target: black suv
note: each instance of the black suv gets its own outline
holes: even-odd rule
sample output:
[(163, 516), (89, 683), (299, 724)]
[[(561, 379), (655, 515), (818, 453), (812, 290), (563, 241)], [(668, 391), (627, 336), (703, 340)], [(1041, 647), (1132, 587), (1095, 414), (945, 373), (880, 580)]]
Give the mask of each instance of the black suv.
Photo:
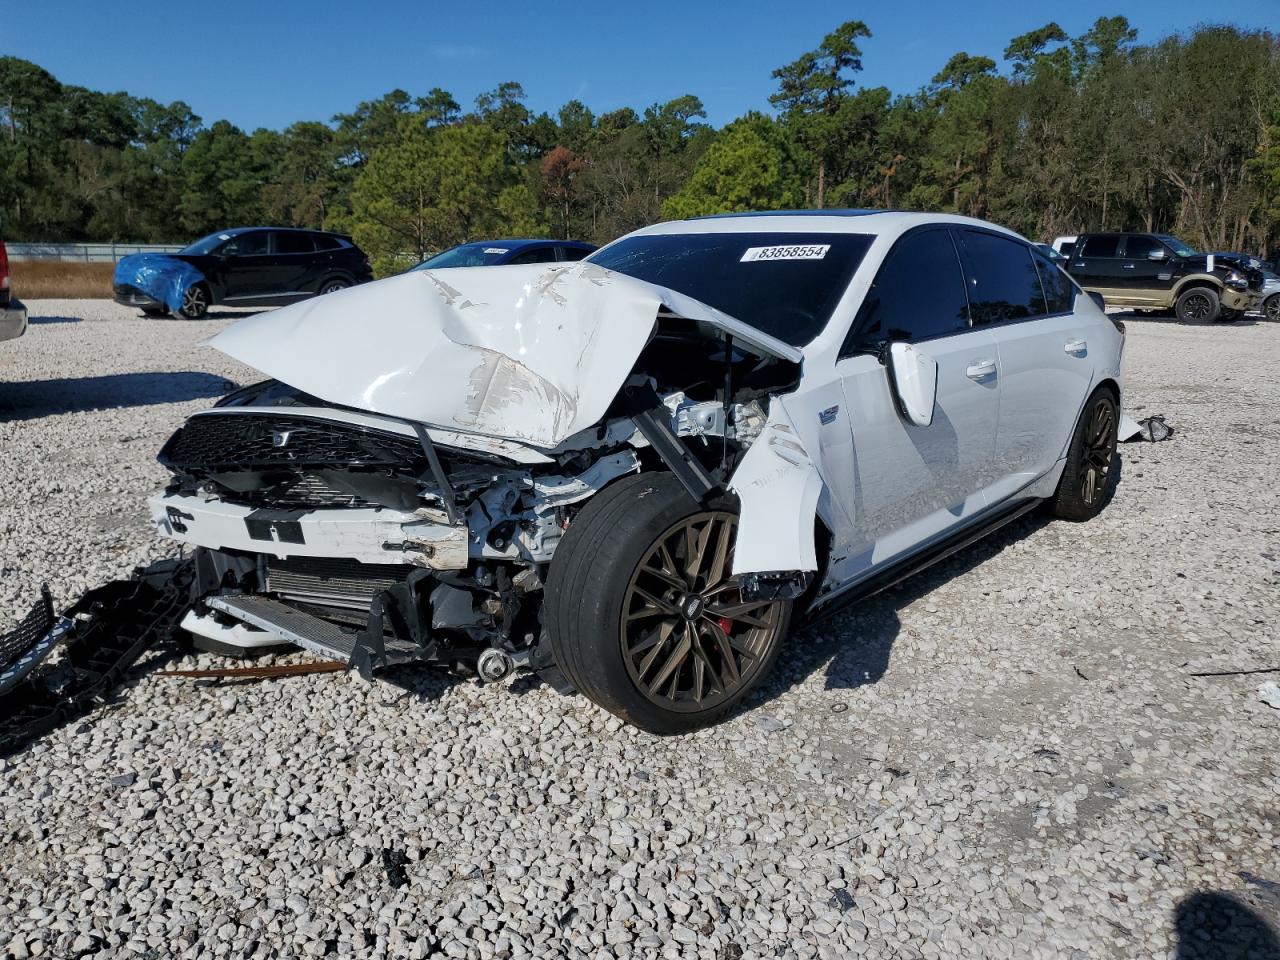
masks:
[(1173, 236), (1143, 233), (1100, 233), (1079, 235), (1065, 268), (1085, 290), (1102, 294), (1109, 306), (1174, 311), (1183, 322), (1209, 323), (1217, 319), (1235, 319), (1259, 305), (1265, 277), (1242, 257), (1199, 253)]
[[(128, 267), (127, 261), (146, 262), (148, 258), (168, 258), (183, 261), (203, 274), (203, 281), (190, 282), (182, 296), (181, 315), (193, 319), (202, 317), (212, 303), (239, 306), (279, 306), (373, 280), (369, 258), (346, 235), (312, 230), (270, 227), (250, 227), (224, 230), (205, 236), (174, 254), (139, 254), (121, 261), (121, 267)], [(144, 291), (128, 281), (128, 269), (117, 269), (113, 298), (121, 304), (141, 307), (146, 314), (160, 315), (171, 309), (151, 291)]]

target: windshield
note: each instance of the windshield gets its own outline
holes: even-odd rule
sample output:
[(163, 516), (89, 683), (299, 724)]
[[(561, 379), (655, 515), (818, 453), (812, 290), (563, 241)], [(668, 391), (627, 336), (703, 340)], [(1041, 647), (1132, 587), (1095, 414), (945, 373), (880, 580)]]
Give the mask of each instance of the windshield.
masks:
[(222, 244), (231, 239), (232, 234), (225, 232), (220, 232), (207, 235), (197, 240), (179, 251), (183, 254), (196, 255), (206, 255), (211, 253)]
[(462, 244), (441, 252), (423, 261), (412, 269), (432, 269), (448, 267), (463, 267), (492, 265), (496, 263), (505, 255), (510, 252), (510, 248), (494, 242), (475, 242)]
[(846, 233), (774, 233), (640, 235), (618, 241), (586, 258), (590, 262), (688, 295), (791, 345), (802, 346), (820, 334), (871, 243), (872, 236)]
[(1181, 257), (1189, 257), (1194, 256), (1198, 253), (1192, 247), (1180, 240), (1171, 236), (1165, 235), (1158, 237), (1164, 244), (1171, 248), (1175, 255)]

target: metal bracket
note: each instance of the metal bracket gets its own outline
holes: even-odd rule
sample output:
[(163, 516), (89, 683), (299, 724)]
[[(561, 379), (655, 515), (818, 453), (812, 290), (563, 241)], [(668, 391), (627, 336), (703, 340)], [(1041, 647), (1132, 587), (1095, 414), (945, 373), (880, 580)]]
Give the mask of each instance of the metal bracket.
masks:
[(422, 424), (416, 422), (412, 424), (435, 481), (440, 490), (444, 508), (451, 525), (456, 526), (462, 525), (463, 519), (455, 504), (453, 489), (436, 451), (428, 432)]
[(670, 427), (670, 413), (651, 386), (647, 384), (641, 387), (628, 388), (625, 395), (639, 408), (630, 415), (637, 428), (695, 501), (701, 504), (719, 486), (704, 467)]

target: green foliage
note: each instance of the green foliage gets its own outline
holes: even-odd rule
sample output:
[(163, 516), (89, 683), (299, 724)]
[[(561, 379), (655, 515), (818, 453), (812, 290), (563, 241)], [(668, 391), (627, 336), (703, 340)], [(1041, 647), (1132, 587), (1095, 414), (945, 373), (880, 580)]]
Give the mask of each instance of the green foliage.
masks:
[(699, 159), (684, 187), (665, 201), (662, 215), (675, 219), (718, 213), (798, 207), (803, 203), (802, 178), (794, 147), (774, 120), (757, 113), (751, 113), (727, 126)]
[(372, 151), (357, 178), (352, 193), (352, 222), (356, 242), (369, 254), (379, 275), (398, 272), (437, 250), (467, 240), (503, 234), (517, 227), (522, 232), (534, 232), (539, 228), (534, 200), (508, 159), (504, 133), (477, 121), (428, 131), (413, 116), (401, 119), (396, 137)]
[(206, 125), (188, 106), (66, 85), (34, 63), (0, 56), (0, 230), (7, 239), (177, 241), (211, 229), (262, 222), (352, 231), (385, 273), (459, 240), (547, 233), (602, 242), (659, 219), (723, 211), (799, 206), (861, 206), (947, 210), (996, 220), (1035, 238), (1099, 228), (1168, 230), (1203, 248), (1280, 253), (1280, 40), (1271, 32), (1211, 26), (1143, 45), (1125, 17), (1111, 15), (1074, 38), (1053, 22), (1009, 40), (1002, 61), (963, 51), (949, 58), (923, 90), (905, 96), (855, 85), (871, 30), (859, 20), (842, 23), (813, 49), (774, 71), (776, 120), (752, 111), (717, 131), (706, 124), (703, 103), (691, 93), (638, 110), (626, 107), (599, 115), (576, 99), (551, 114), (530, 111), (521, 84), (509, 80), (480, 95), (467, 113), (447, 90), (391, 91), (324, 122), (302, 121), (282, 131), (242, 131), (223, 120)]

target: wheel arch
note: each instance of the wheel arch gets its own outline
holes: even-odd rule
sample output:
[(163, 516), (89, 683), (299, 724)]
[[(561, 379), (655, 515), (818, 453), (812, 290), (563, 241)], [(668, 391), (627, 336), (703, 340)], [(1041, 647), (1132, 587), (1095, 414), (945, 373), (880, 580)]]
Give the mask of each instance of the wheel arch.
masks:
[(1190, 288), (1197, 287), (1205, 287), (1213, 289), (1215, 293), (1221, 293), (1225, 286), (1220, 279), (1210, 274), (1193, 274), (1179, 280), (1175, 285), (1172, 291), (1172, 299), (1175, 300)]

